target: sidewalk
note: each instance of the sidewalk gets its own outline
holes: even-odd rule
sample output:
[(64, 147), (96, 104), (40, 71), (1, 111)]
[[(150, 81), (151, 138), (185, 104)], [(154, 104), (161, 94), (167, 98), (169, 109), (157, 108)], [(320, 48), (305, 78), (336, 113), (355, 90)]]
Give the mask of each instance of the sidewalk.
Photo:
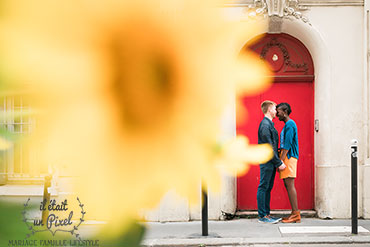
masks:
[(319, 246), (328, 244), (332, 244), (346, 246), (350, 244), (358, 244), (361, 246), (370, 246), (370, 220), (358, 220), (359, 235), (351, 235), (351, 220), (326, 220), (315, 218), (303, 218), (301, 223), (293, 224), (285, 224), (281, 223), (275, 224), (267, 224), (259, 223), (255, 217), (254, 219), (239, 219), (227, 221), (209, 221), (208, 227), (209, 235), (208, 237), (201, 236), (201, 221), (182, 222), (170, 223), (147, 223), (147, 231), (142, 245), (147, 247), (152, 246), (241, 246), (252, 246), (281, 245), (285, 246), (298, 245), (314, 245)]

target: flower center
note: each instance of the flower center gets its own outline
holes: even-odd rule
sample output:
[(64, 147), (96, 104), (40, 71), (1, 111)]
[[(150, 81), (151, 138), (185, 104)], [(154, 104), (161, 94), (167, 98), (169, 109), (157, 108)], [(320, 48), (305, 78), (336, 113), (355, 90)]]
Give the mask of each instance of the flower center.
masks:
[(124, 126), (133, 129), (139, 129), (151, 127), (155, 128), (169, 117), (169, 111), (173, 103), (175, 91), (176, 81), (174, 62), (169, 55), (168, 49), (162, 45), (151, 44), (149, 40), (139, 40), (136, 42), (130, 42), (126, 40), (121, 43), (112, 45), (113, 67), (113, 89), (118, 105), (119, 113), (122, 118)]

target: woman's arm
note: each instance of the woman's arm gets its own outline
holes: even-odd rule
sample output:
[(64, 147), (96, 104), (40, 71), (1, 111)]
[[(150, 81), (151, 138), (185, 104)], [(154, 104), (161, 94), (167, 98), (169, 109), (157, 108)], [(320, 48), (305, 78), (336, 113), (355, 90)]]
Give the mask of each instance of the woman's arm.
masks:
[(279, 151), (281, 151), (280, 158), (283, 162), (284, 161), (287, 155), (288, 151), (287, 149), (283, 149), (283, 148)]
[(285, 130), (284, 135), (284, 145), (282, 149), (281, 147), (281, 151), (280, 158), (283, 162), (284, 161), (286, 157), (288, 152), (291, 148), (293, 141), (294, 130), (290, 122), (287, 122), (285, 126), (284, 125)]

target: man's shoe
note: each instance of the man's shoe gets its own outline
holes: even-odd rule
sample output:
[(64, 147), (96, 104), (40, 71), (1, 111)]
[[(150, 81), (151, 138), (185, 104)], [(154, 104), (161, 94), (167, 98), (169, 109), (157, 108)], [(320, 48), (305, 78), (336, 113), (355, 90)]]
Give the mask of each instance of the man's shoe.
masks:
[(270, 215), (267, 215), (267, 217), (273, 220), (277, 220), (278, 222), (282, 220), (282, 218), (278, 217), (274, 217)]
[(266, 216), (262, 218), (259, 218), (258, 222), (259, 221), (261, 223), (266, 223), (275, 224), (279, 222), (280, 221), (276, 220), (270, 218)]

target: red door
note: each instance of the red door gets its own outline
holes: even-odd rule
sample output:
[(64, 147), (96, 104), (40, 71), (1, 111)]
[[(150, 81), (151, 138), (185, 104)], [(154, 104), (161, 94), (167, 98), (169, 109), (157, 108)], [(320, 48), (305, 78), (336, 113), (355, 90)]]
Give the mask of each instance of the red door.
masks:
[[(290, 104), (292, 109), (291, 117), (296, 123), (298, 128), (299, 150), (300, 155), (298, 163), (296, 185), (299, 209), (314, 209), (314, 82), (313, 65), (311, 57), (308, 51), (300, 41), (286, 34), (267, 34), (256, 43), (249, 47), (256, 52), (271, 65), (271, 68), (274, 73), (274, 84), (270, 89), (259, 95), (243, 98), (243, 104), (248, 110), (248, 121), (237, 126), (237, 133), (245, 135), (249, 138), (251, 143), (258, 143), (257, 133), (259, 124), (263, 117), (260, 107), (261, 103), (265, 100), (271, 100), (277, 103), (286, 102)], [(259, 165), (251, 167), (250, 171), (244, 176), (238, 178), (237, 182), (238, 210), (256, 210), (257, 206), (256, 195), (259, 182)], [(271, 199), (271, 209), (290, 209), (289, 200), (285, 188), (277, 173)], [(284, 124), (277, 119), (273, 120), (276, 128), (280, 134)]]

